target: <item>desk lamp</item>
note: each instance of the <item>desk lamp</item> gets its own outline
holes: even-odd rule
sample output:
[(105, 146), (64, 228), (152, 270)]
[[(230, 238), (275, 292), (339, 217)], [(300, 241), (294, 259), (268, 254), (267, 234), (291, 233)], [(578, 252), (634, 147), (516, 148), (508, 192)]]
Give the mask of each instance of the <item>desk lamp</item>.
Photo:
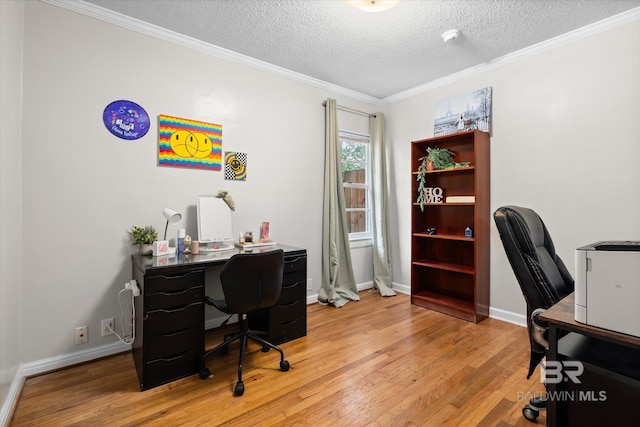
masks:
[(178, 223), (181, 220), (182, 216), (181, 214), (175, 211), (168, 208), (163, 209), (163, 215), (167, 220), (165, 228), (164, 236), (164, 240), (154, 242), (153, 247), (153, 256), (158, 256), (162, 255), (175, 254), (177, 248), (170, 248), (167, 240), (167, 231), (169, 223), (174, 224)]
[(176, 224), (181, 220), (182, 216), (181, 214), (171, 209), (167, 208), (166, 207), (163, 211), (163, 215), (167, 220), (165, 228), (164, 237), (163, 241), (167, 239), (167, 231), (169, 223), (174, 224)]

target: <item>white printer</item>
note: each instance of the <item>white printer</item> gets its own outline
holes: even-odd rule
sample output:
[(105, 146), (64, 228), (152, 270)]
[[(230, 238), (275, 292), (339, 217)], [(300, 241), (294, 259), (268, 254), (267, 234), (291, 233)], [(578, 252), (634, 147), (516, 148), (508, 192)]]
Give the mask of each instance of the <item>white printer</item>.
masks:
[(575, 290), (575, 321), (590, 325), (640, 337), (640, 241), (602, 241), (576, 249), (575, 254), (575, 267), (576, 271)]

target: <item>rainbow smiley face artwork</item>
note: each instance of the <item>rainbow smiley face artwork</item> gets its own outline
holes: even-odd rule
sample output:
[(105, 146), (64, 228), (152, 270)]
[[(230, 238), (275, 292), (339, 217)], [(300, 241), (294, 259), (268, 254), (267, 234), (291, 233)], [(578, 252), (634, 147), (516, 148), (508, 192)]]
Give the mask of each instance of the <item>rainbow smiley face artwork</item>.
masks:
[(158, 166), (165, 166), (220, 171), (222, 166), (222, 125), (207, 123), (188, 119), (159, 115)]
[(171, 136), (171, 149), (179, 156), (185, 158), (193, 158), (200, 159), (208, 157), (211, 153), (212, 149), (211, 139), (202, 133), (186, 131), (182, 130), (174, 132)]

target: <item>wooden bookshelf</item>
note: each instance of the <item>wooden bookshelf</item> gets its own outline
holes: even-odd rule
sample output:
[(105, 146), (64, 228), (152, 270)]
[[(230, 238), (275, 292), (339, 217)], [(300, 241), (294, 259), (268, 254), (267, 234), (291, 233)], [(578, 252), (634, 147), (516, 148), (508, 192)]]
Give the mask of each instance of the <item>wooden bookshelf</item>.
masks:
[[(489, 293), (490, 173), (489, 134), (481, 131), (470, 131), (445, 136), (413, 141), (411, 151), (412, 182), (411, 255), (411, 303), (477, 323), (487, 317), (489, 309)], [(418, 185), (417, 176), (421, 158), (426, 155), (427, 147), (446, 148), (454, 152), (454, 161), (471, 163), (467, 167), (426, 172), (427, 187), (440, 187), (444, 192), (443, 201), (448, 196), (475, 196), (475, 203), (425, 203), (422, 209), (416, 201)], [(466, 226), (473, 229), (473, 237), (465, 237)], [(436, 228), (436, 234), (428, 234), (427, 228)]]

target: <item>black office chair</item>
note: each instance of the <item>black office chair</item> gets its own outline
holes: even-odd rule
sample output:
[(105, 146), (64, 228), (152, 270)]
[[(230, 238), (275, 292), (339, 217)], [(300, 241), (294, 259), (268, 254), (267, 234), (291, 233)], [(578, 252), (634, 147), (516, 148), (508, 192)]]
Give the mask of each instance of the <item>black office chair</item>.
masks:
[(244, 394), (244, 384), (242, 380), (242, 369), (243, 357), (247, 344), (247, 339), (250, 338), (262, 344), (264, 352), (272, 348), (280, 353), (280, 371), (288, 371), (290, 367), (289, 362), (285, 360), (283, 351), (278, 347), (259, 337), (265, 333), (249, 329), (246, 318), (247, 313), (276, 305), (280, 298), (283, 280), (284, 256), (282, 249), (263, 253), (246, 253), (233, 255), (221, 270), (220, 277), (225, 300), (218, 300), (205, 296), (205, 303), (213, 306), (224, 313), (238, 315), (239, 331), (232, 335), (225, 336), (223, 342), (203, 355), (200, 366), (200, 379), (211, 378), (210, 370), (205, 367), (205, 361), (208, 356), (218, 351), (225, 355), (228, 351), (228, 345), (237, 339), (241, 339), (241, 346), (238, 367), (238, 381), (234, 389), (235, 395), (239, 396)]
[[(539, 216), (531, 209), (515, 206), (505, 206), (496, 210), (493, 216), (508, 259), (527, 303), (527, 323), (531, 349), (529, 370), (526, 378), (530, 378), (536, 367), (544, 357), (548, 348), (547, 333), (548, 326), (538, 318), (541, 313), (574, 291), (574, 280), (561, 259), (556, 253), (552, 240), (545, 225)], [(546, 399), (534, 398), (523, 409), (523, 416), (533, 422), (546, 406)]]

